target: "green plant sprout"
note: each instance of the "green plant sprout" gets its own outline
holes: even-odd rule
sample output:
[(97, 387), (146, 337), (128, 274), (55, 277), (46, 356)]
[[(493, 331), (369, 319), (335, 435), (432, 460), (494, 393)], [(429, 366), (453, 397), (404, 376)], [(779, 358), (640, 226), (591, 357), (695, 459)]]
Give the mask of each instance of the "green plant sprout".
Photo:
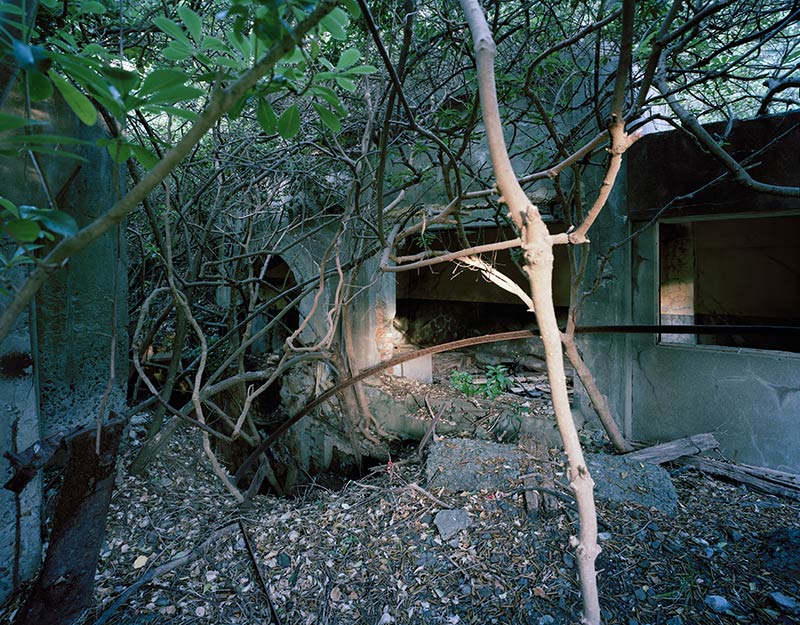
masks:
[(451, 375), (450, 381), (453, 388), (463, 393), (468, 397), (479, 395), (486, 399), (495, 399), (510, 388), (512, 384), (508, 369), (505, 365), (492, 365), (487, 367), (486, 374), (486, 382), (479, 384), (475, 383), (472, 375), (466, 372), (460, 371), (454, 371)]

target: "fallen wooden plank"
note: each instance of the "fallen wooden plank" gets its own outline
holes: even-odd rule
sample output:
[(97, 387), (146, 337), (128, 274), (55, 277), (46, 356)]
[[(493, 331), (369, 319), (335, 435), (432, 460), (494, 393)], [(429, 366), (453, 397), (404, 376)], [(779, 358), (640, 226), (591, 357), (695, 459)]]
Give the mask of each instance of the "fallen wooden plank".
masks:
[(782, 482), (795, 487), (800, 488), (800, 474), (788, 473), (788, 472), (745, 464), (739, 464), (739, 466), (755, 475), (761, 475), (768, 479), (778, 482)]
[(49, 547), (39, 576), (15, 620), (15, 625), (63, 625), (74, 622), (91, 603), (96, 566), (104, 535), (106, 518), (113, 488), (118, 447), (125, 422), (112, 414), (112, 420), (102, 427), (100, 455), (95, 450), (97, 433), (94, 425), (83, 429), (65, 439), (68, 456), (64, 477), (55, 511)]
[(718, 447), (719, 443), (711, 433), (703, 433), (644, 448), (624, 455), (625, 458), (635, 461), (656, 464), (672, 461), (682, 457), (692, 455)]
[(800, 500), (800, 487), (792, 486), (785, 482), (779, 482), (769, 478), (769, 470), (764, 471), (757, 467), (744, 466), (703, 457), (689, 457), (680, 459), (678, 463), (685, 466), (690, 466), (712, 475), (727, 478), (748, 485), (759, 491), (769, 494)]

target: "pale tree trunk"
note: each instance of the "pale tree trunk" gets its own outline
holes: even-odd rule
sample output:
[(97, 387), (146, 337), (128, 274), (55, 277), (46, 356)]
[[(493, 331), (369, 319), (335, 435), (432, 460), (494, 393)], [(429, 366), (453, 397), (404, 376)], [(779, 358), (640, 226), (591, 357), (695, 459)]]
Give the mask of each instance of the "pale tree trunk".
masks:
[(597, 541), (597, 522), (593, 491), (594, 483), (588, 471), (572, 415), (568, 397), (560, 331), (557, 323), (552, 294), (553, 248), (554, 242), (536, 207), (530, 202), (516, 178), (504, 143), (494, 80), (494, 66), (495, 44), (478, 0), (461, 0), (473, 38), (476, 56), (481, 105), (491, 157), (501, 201), (508, 206), (511, 219), (521, 234), (534, 309), (545, 351), (553, 405), (559, 430), (568, 459), (570, 484), (575, 494), (579, 515), (579, 535), (569, 540), (575, 548), (579, 570), (583, 603), (583, 622), (592, 625), (600, 624), (600, 610), (596, 579), (595, 560), (600, 551)]
[(569, 482), (574, 492), (579, 514), (579, 536), (570, 538), (571, 545), (575, 548), (579, 570), (583, 603), (583, 621), (591, 625), (600, 624), (600, 610), (596, 579), (595, 560), (600, 551), (597, 541), (597, 520), (593, 492), (594, 484), (585, 461), (577, 430), (575, 426), (568, 397), (561, 336), (554, 308), (552, 290), (553, 252), (549, 233), (536, 208), (528, 204), (523, 231), (523, 247), (537, 322), (544, 347), (553, 406), (559, 430), (568, 460), (569, 470)]

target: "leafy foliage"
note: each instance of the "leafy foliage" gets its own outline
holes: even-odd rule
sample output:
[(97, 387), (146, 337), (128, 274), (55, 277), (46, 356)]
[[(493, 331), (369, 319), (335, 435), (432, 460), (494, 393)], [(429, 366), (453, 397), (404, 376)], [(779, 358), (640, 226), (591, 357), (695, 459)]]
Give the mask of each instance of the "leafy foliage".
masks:
[(479, 395), (487, 399), (493, 400), (505, 392), (513, 385), (507, 367), (503, 365), (489, 365), (486, 371), (486, 381), (479, 384), (475, 383), (473, 376), (467, 372), (461, 371), (454, 371), (451, 375), (450, 382), (452, 387), (461, 392), (468, 397)]
[(10, 254), (0, 254), (0, 294), (9, 295), (9, 277), (11, 270), (22, 265), (35, 263), (35, 252), (42, 247), (43, 242), (54, 241), (58, 238), (72, 236), (78, 231), (78, 225), (71, 216), (60, 210), (39, 208), (27, 205), (18, 206), (6, 198), (0, 196), (0, 229), (13, 243)]

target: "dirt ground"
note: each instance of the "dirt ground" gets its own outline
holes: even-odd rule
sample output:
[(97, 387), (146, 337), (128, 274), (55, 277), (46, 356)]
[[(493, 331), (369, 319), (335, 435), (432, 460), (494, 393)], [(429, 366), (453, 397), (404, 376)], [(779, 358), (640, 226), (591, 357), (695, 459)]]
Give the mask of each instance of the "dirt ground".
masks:
[[(122, 470), (113, 502), (96, 582), (96, 606), (82, 622), (118, 625), (157, 623), (384, 625), (391, 624), (572, 624), (580, 621), (580, 599), (574, 559), (567, 544), (576, 527), (576, 516), (566, 503), (544, 519), (527, 515), (520, 495), (497, 492), (457, 493), (427, 492), (422, 465), (393, 462), (335, 491), (316, 483), (302, 489), (293, 500), (261, 495), (240, 510), (210, 471), (194, 432), (181, 432), (141, 480), (124, 474), (132, 449), (119, 460)], [(604, 622), (610, 625), (756, 623), (800, 623), (798, 537), (784, 528), (800, 533), (800, 502), (769, 497), (686, 469), (672, 472), (680, 502), (674, 519), (642, 507), (598, 504), (602, 552), (597, 562)], [(432, 520), (444, 507), (467, 510), (470, 526), (445, 542)]]

